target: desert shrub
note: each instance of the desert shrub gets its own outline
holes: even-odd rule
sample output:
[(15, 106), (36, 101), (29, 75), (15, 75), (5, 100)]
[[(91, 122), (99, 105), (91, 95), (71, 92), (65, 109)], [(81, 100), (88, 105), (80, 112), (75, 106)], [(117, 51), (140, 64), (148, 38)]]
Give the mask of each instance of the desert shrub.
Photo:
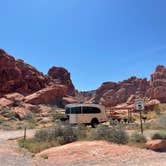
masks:
[(157, 124), (156, 124), (158, 128), (162, 129), (166, 129), (166, 115), (160, 115), (157, 121)]
[(157, 114), (155, 115), (160, 115), (161, 112), (160, 105), (158, 104), (154, 106), (153, 111)]
[(36, 140), (41, 141), (46, 141), (48, 138), (48, 131), (46, 129), (42, 129), (37, 131), (36, 130), (35, 136)]
[(59, 144), (65, 144), (70, 143), (77, 140), (78, 139), (76, 134), (75, 133), (73, 129), (70, 125), (63, 126), (61, 125), (57, 125), (57, 126), (45, 129), (42, 129), (36, 132), (35, 137), (38, 141), (49, 141), (53, 140), (59, 142)]
[(45, 154), (41, 155), (40, 157), (44, 159), (48, 159), (48, 156)]
[(157, 132), (159, 133), (155, 133), (152, 137), (153, 140), (158, 139), (166, 139), (166, 133), (162, 132)]
[(54, 121), (56, 121), (61, 119), (62, 117), (63, 119), (64, 114), (53, 112), (55, 113), (52, 113), (53, 122)]
[(8, 107), (4, 107), (0, 109), (1, 115), (3, 115), (3, 117), (6, 117), (11, 120), (17, 120), (15, 116), (15, 114), (12, 110), (12, 109)]
[(143, 126), (144, 129), (149, 129), (153, 128), (153, 127), (152, 123), (144, 123)]
[(101, 139), (106, 140), (107, 140), (109, 136), (110, 132), (110, 128), (108, 126), (104, 125), (99, 125), (96, 129), (92, 130), (92, 134), (91, 132), (92, 136), (92, 139), (97, 140), (103, 140)]
[(30, 120), (34, 118), (34, 114), (30, 111), (27, 111), (25, 115), (25, 119), (28, 120)]
[(78, 140), (82, 140), (87, 138), (88, 129), (85, 125), (81, 124), (79, 125), (75, 128), (73, 128), (73, 131), (76, 136)]
[(57, 142), (53, 141), (48, 142), (48, 141), (41, 142), (37, 140), (34, 138), (30, 138), (25, 140), (21, 139), (18, 141), (19, 146), (27, 149), (31, 152), (34, 153), (38, 153), (45, 149), (47, 149), (54, 146), (57, 146)]
[(130, 136), (130, 142), (133, 143), (146, 143), (147, 140), (145, 136), (139, 133), (136, 132), (134, 133)]
[(64, 139), (64, 143), (62, 144), (65, 144), (73, 142), (77, 140), (77, 137), (73, 130), (74, 129), (70, 126), (65, 126), (67, 127), (62, 128), (62, 135), (59, 135)]
[(128, 141), (128, 136), (124, 129), (120, 127), (115, 127), (111, 129), (110, 132), (108, 139), (108, 141), (109, 141), (120, 144), (126, 144)]
[(99, 126), (94, 130), (92, 132), (92, 138), (96, 140), (105, 140), (116, 143), (121, 144), (126, 144), (128, 141), (128, 136), (124, 129), (118, 126), (115, 127), (115, 126), (111, 128), (105, 125), (101, 125)]

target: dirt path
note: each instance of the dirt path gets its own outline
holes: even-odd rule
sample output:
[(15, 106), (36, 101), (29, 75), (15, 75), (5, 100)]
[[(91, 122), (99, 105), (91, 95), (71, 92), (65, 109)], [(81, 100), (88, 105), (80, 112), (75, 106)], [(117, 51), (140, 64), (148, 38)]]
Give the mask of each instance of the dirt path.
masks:
[[(9, 140), (16, 139), (23, 137), (24, 133), (24, 130), (18, 130), (10, 131), (0, 130), (0, 139), (8, 140), (11, 139)], [(36, 131), (36, 129), (28, 129), (26, 133), (27, 137), (33, 137)]]
[[(45, 161), (41, 159), (36, 160), (32, 158), (32, 156), (25, 151), (21, 150), (20, 149), (18, 146), (17, 141), (16, 143), (15, 139), (23, 137), (24, 130), (10, 131), (5, 131), (1, 130), (0, 133), (0, 166), (52, 166), (54, 165), (50, 164)], [(27, 130), (27, 137), (33, 137), (35, 133), (36, 130)], [(55, 164), (54, 166), (56, 166)]]

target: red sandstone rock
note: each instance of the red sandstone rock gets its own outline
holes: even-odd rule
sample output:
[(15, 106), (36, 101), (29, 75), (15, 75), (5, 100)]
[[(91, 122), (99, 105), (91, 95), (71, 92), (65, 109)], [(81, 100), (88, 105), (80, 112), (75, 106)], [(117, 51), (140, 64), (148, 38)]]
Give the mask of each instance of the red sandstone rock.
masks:
[[(30, 96), (27, 97), (29, 102), (36, 103), (42, 103), (40, 104), (49, 103), (55, 103), (52, 101), (56, 101), (59, 103), (63, 101), (59, 101), (66, 95), (74, 95), (75, 93), (75, 89), (70, 78), (70, 74), (66, 69), (57, 67), (53, 67), (49, 70), (48, 74), (49, 76), (44, 75), (32, 66), (28, 64), (27, 64), (22, 60), (16, 60), (11, 56), (7, 54), (4, 50), (0, 49), (0, 98), (4, 95), (6, 95), (5, 98), (8, 98), (12, 100), (22, 100), (23, 96), (19, 96), (22, 95), (26, 96), (31, 94), (35, 98), (31, 99), (30, 98), (29, 100)], [(40, 95), (35, 94), (35, 96), (33, 93), (37, 92), (40, 91)], [(46, 95), (45, 99), (42, 94), (42, 93), (46, 94)], [(9, 94), (10, 92), (10, 96), (5, 94)], [(39, 99), (37, 99), (37, 95), (39, 97)], [(46, 88), (49, 86), (51, 88)], [(17, 94), (20, 93), (20, 95)]]
[(163, 66), (160, 65), (156, 67), (156, 71), (151, 75), (150, 86), (150, 87), (147, 91), (147, 95), (152, 98), (154, 99), (158, 99), (161, 102), (166, 102), (166, 68)]
[(25, 63), (21, 60), (16, 60), (11, 56), (1, 49), (0, 52), (0, 80), (1, 78), (0, 85), (0, 96), (2, 96), (4, 94), (16, 92), (18, 92), (24, 95), (26, 95), (32, 93), (45, 87), (45, 84), (46, 80), (43, 74), (39, 72), (33, 67), (32, 66)]
[(53, 86), (45, 88), (34, 93), (30, 95), (25, 97), (25, 102), (28, 103), (36, 105), (41, 104), (54, 104), (61, 105), (62, 100), (63, 96), (65, 96), (67, 90), (66, 86), (62, 85), (55, 85), (57, 86)]
[(147, 149), (156, 150), (156, 151), (159, 150), (164, 150), (165, 149), (166, 151), (166, 140), (162, 140), (158, 139), (159, 140), (151, 140), (147, 142), (145, 146), (146, 146)]
[(4, 98), (0, 98), (0, 108), (10, 106), (12, 106), (14, 102), (8, 99)]
[(63, 97), (62, 102), (63, 106), (67, 105), (68, 104), (77, 103), (78, 101), (75, 97), (69, 96), (65, 96), (67, 97)]
[(15, 102), (19, 101), (19, 102), (23, 101), (24, 97), (24, 96), (19, 93), (12, 93), (4, 95), (5, 98), (11, 100)]
[(140, 79), (135, 77), (131, 77), (130, 79), (122, 81), (122, 82), (117, 83), (109, 82), (103, 83), (101, 87), (96, 90), (96, 100), (107, 106), (112, 106), (116, 105), (120, 103), (126, 102), (131, 95), (135, 95), (136, 91), (140, 90), (139, 91), (141, 95), (144, 96), (146, 92), (146, 90), (149, 86), (149, 84), (147, 80), (145, 79)]
[(65, 68), (59, 67), (54, 67), (56, 66), (52, 67), (53, 68), (49, 69), (48, 74), (53, 80), (55, 80), (59, 81), (60, 84), (65, 85), (66, 85), (67, 89), (67, 93), (68, 95), (72, 95), (72, 96), (74, 95), (74, 91), (75, 91), (74, 87), (70, 78), (70, 74)]

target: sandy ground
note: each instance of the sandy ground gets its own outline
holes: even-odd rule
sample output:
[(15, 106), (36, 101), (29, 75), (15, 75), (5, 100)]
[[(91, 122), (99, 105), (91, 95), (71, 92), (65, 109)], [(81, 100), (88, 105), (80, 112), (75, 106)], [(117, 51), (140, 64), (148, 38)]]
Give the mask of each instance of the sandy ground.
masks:
[(67, 166), (67, 165), (90, 166), (90, 165), (97, 166), (122, 166), (120, 165), (127, 166), (135, 166), (139, 165), (144, 166), (165, 166), (166, 164), (166, 153), (159, 153), (144, 149), (141, 149), (124, 145), (122, 145), (112, 144), (105, 141), (85, 141), (81, 142), (77, 142), (62, 146), (49, 149), (44, 151), (37, 155), (39, 156), (44, 155), (48, 156), (48, 160), (55, 164)]
[[(144, 149), (141, 149), (124, 145), (119, 145), (113, 144), (103, 141), (91, 141), (93, 142), (88, 141), (76, 142), (62, 146), (51, 148), (40, 153), (34, 157), (19, 148), (15, 140), (12, 140), (22, 136), (24, 131), (20, 130), (18, 131), (0, 131), (0, 166), (166, 166), (166, 153), (159, 153)], [(27, 130), (27, 137), (33, 137), (35, 130)], [(40, 157), (42, 155), (47, 155), (49, 159), (44, 159)]]

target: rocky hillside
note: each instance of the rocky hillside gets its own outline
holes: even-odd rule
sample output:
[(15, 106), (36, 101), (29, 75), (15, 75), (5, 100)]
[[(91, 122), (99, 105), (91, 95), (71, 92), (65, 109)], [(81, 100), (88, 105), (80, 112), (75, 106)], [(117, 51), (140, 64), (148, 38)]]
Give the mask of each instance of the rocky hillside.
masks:
[(35, 105), (42, 104), (55, 104), (61, 106), (66, 104), (75, 102), (80, 101), (91, 101), (99, 102), (107, 106), (112, 106), (116, 105), (120, 103), (129, 102), (133, 100), (138, 91), (140, 96), (145, 96), (152, 99), (157, 99), (161, 102), (166, 102), (166, 70), (165, 66), (157, 66), (155, 72), (151, 75), (151, 79), (149, 81), (145, 78), (132, 77), (126, 80), (117, 83), (115, 82), (106, 82), (101, 85), (97, 90), (86, 92), (80, 92), (76, 91), (74, 86), (70, 77), (70, 73), (64, 68), (60, 67), (53, 67), (48, 71), (47, 75), (45, 75), (32, 66), (26, 63), (22, 60), (17, 60), (12, 56), (7, 54), (4, 50), (0, 49), (0, 95), (1, 101), (5, 101), (10, 104), (10, 101), (7, 102), (5, 96), (6, 94), (17, 93), (23, 96), (21, 101), (31, 104)]
[(151, 76), (151, 78), (149, 82), (146, 78), (141, 79), (143, 78), (132, 77), (126, 80), (117, 83), (115, 82), (104, 82), (96, 91), (94, 96), (90, 98), (87, 98), (87, 96), (91, 96), (91, 93), (88, 94), (88, 92), (81, 93), (85, 100), (87, 99), (90, 101), (94, 100), (93, 101), (101, 103), (107, 106), (114, 106), (121, 103), (129, 102), (134, 99), (136, 94), (137, 94), (138, 92), (141, 97), (147, 97), (150, 99), (157, 99), (161, 102), (166, 102), (166, 70), (165, 66), (158, 65), (160, 66), (157, 66), (155, 71)]
[(65, 69), (61, 67), (53, 67), (49, 70), (47, 75), (45, 75), (32, 66), (26, 63), (22, 60), (17, 60), (13, 57), (5, 52), (4, 50), (0, 49), (0, 92), (1, 102), (2, 100), (6, 94), (9, 94), (17, 92), (18, 93), (24, 97), (22, 100), (27, 103), (34, 104), (54, 104), (61, 105), (63, 101), (63, 97), (65, 97), (74, 96), (75, 92), (75, 89), (73, 84), (70, 78), (70, 73)]

